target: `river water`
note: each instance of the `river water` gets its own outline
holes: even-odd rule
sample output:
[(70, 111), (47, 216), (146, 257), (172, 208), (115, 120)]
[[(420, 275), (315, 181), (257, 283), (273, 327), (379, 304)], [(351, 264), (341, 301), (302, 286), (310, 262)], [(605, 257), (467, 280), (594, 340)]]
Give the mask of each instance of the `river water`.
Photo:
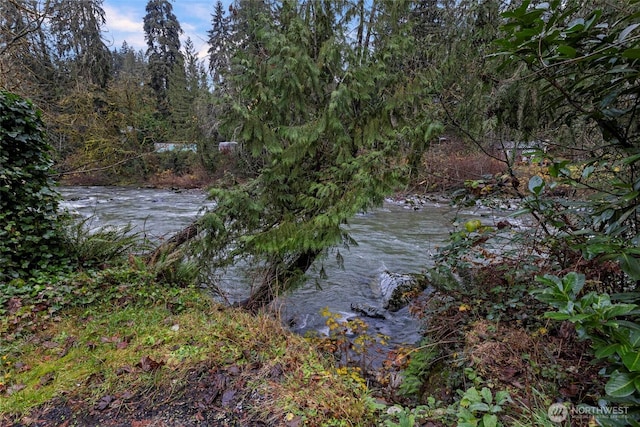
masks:
[[(277, 301), (283, 317), (291, 325), (292, 329), (301, 333), (311, 330), (326, 332), (325, 320), (320, 313), (324, 307), (347, 318), (355, 316), (350, 304), (357, 303), (379, 306), (381, 302), (370, 287), (384, 269), (397, 273), (419, 273), (433, 265), (433, 257), (439, 245), (443, 245), (453, 228), (453, 222), (482, 217), (483, 224), (492, 225), (504, 218), (505, 214), (484, 210), (460, 211), (444, 202), (425, 202), (417, 210), (413, 206), (389, 201), (380, 208), (353, 218), (347, 228), (359, 245), (339, 250), (344, 258), (344, 268), (340, 269), (331, 254), (323, 263), (328, 278), (321, 278), (317, 266), (309, 273), (309, 280), (304, 286)], [(86, 218), (90, 227), (131, 225), (152, 241), (167, 237), (192, 222), (204, 206), (210, 205), (204, 192), (191, 190), (177, 191), (153, 189), (112, 187), (60, 187), (59, 191), (65, 199), (63, 207)], [(388, 335), (393, 344), (414, 344), (420, 337), (420, 326), (405, 308), (395, 313), (388, 313), (385, 320), (368, 320), (374, 331)], [(241, 280), (227, 279), (220, 285), (228, 292), (231, 302), (246, 297), (247, 289)]]

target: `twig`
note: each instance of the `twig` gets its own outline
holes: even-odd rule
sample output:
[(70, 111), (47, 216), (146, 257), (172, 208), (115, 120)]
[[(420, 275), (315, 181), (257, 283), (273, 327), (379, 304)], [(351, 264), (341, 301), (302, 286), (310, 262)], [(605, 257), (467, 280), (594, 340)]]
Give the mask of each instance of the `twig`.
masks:
[(148, 152), (140, 154), (136, 156), (125, 159), (117, 162), (113, 164), (102, 167), (80, 170), (75, 170), (64, 172), (62, 172), (52, 175), (57, 177), (79, 173), (87, 173), (100, 171), (109, 169), (117, 166), (124, 163), (149, 155), (156, 153), (152, 151), (153, 152)]

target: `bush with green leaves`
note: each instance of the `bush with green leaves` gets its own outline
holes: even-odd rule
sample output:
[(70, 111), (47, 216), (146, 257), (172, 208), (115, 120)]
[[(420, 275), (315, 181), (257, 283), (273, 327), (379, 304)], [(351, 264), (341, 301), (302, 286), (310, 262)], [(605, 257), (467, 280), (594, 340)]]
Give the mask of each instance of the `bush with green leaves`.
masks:
[(498, 419), (497, 414), (503, 411), (503, 406), (511, 401), (509, 392), (505, 390), (497, 391), (494, 395), (488, 387), (482, 387), (481, 391), (475, 387), (471, 387), (465, 391), (457, 390), (461, 395), (457, 412), (458, 424), (459, 427), (496, 427), (502, 425)]
[[(640, 129), (637, 118), (640, 111), (640, 73), (637, 68), (640, 58), (640, 22), (640, 5), (637, 1), (623, 2), (616, 8), (599, 8), (597, 3), (586, 6), (584, 2), (555, 0), (542, 3), (526, 1), (504, 14), (504, 38), (498, 41), (507, 67), (516, 64), (531, 72), (529, 81), (541, 84), (544, 89), (540, 94), (548, 110), (554, 111), (556, 120), (553, 124), (557, 131), (549, 153), (549, 179), (534, 177), (529, 183), (530, 196), (525, 200), (525, 211), (537, 217), (547, 233), (547, 243), (561, 268), (569, 268), (579, 255), (588, 261), (616, 260), (630, 279), (627, 283), (640, 279), (640, 174)], [(553, 197), (560, 189), (563, 194), (580, 196), (568, 201)]]
[[(537, 298), (553, 307), (557, 311), (546, 312), (545, 317), (560, 321), (568, 321), (574, 324), (579, 338), (590, 340), (596, 359), (608, 363), (603, 373), (608, 379), (605, 386), (606, 400), (613, 405), (636, 407), (640, 404), (640, 315), (640, 295), (635, 292), (610, 295), (593, 291), (584, 293), (585, 276), (571, 271), (562, 278), (552, 275), (546, 275), (536, 278), (544, 287), (532, 292)], [(628, 417), (636, 422), (640, 421), (640, 412), (626, 411)], [(600, 420), (606, 424), (612, 420)]]
[(0, 92), (0, 283), (6, 282), (12, 279), (29, 275), (58, 266), (65, 257), (62, 242), (62, 229), (58, 215), (59, 195), (52, 189), (53, 183), (50, 177), (50, 170), (52, 163), (49, 146), (45, 139), (43, 122), (40, 114), (30, 102), (17, 95), (4, 91)]

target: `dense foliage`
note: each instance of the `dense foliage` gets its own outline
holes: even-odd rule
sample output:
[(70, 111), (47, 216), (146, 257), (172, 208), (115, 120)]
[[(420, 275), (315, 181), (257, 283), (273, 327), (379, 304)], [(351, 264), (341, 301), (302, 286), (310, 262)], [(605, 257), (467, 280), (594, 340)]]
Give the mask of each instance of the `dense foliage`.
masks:
[(346, 25), (336, 20), (347, 11), (332, 3), (310, 2), (307, 6), (285, 1), (277, 23), (264, 13), (253, 18), (250, 48), (236, 57), (235, 67), (242, 67), (243, 72), (234, 74), (227, 80), (236, 91), (225, 101), (233, 103), (225, 122), (229, 131), (240, 122), (238, 137), (244, 144), (252, 163), (259, 164), (256, 177), (243, 187), (230, 190), (217, 190), (212, 194), (219, 206), (206, 218), (215, 250), (222, 252), (227, 245), (234, 245), (232, 255), (253, 255), (261, 266), (265, 261), (268, 273), (259, 287), (270, 294), (257, 296), (256, 306), (269, 301), (301, 273), (307, 270), (318, 254), (347, 238), (339, 227), (356, 213), (381, 202), (383, 196), (392, 190), (403, 169), (392, 159), (401, 136), (389, 122), (400, 100), (392, 95), (399, 79), (390, 73), (384, 57), (389, 51), (383, 47), (375, 54), (364, 53), (339, 41), (345, 38)]
[[(489, 345), (503, 339), (527, 354), (514, 362), (538, 391), (543, 411), (559, 394), (576, 404), (637, 406), (640, 398), (640, 329), (637, 284), (640, 279), (640, 131), (638, 127), (640, 32), (638, 1), (381, 1), (268, 1), (236, 0), (227, 11), (219, 1), (213, 8), (206, 70), (189, 39), (181, 46), (181, 27), (168, 0), (149, 0), (144, 26), (149, 50), (137, 52), (125, 44), (109, 53), (101, 39), (102, 1), (53, 0), (45, 3), (10, 0), (0, 3), (0, 86), (34, 99), (47, 115), (48, 136), (28, 103), (3, 92), (0, 255), (7, 264), (4, 280), (47, 265), (56, 254), (56, 227), (47, 227), (55, 209), (55, 197), (49, 192), (47, 142), (55, 146), (59, 164), (66, 176), (89, 176), (97, 182), (156, 182), (164, 177), (206, 175), (225, 179), (210, 193), (217, 205), (182, 236), (185, 241), (200, 233), (193, 250), (203, 272), (231, 265), (249, 266), (254, 288), (246, 306), (256, 310), (298, 283), (308, 268), (336, 247), (353, 244), (343, 226), (355, 213), (372, 208), (408, 180), (419, 190), (430, 190), (435, 176), (441, 188), (461, 188), (467, 203), (502, 192), (534, 223), (524, 231), (507, 220), (500, 224), (471, 223), (451, 234), (451, 242), (440, 250), (432, 278), (440, 294), (416, 312), (439, 319), (410, 368), (406, 387), (429, 406), (438, 406), (429, 378), (446, 377), (455, 409), (446, 420), (464, 425), (496, 425), (509, 395), (481, 377)], [(586, 376), (595, 371), (588, 389), (572, 393), (577, 374), (560, 364), (584, 359), (593, 358), (594, 366), (581, 364)], [(156, 142), (196, 145), (198, 152), (154, 154)], [(522, 343), (566, 351), (555, 363)], [(503, 367), (497, 378), (514, 394), (525, 392), (501, 376), (516, 375), (514, 367)], [(176, 273), (183, 253), (158, 255)], [(232, 141), (234, 149), (219, 153), (217, 142)], [(464, 169), (464, 162), (475, 162), (476, 169)], [(197, 269), (189, 264), (189, 279)]]
[(53, 190), (53, 183), (50, 177), (51, 159), (51, 148), (44, 137), (44, 128), (40, 114), (28, 100), (1, 90), (0, 95), (0, 263), (0, 283), (22, 276), (27, 277), (38, 271), (60, 264), (62, 255), (62, 230), (57, 211), (59, 197)]
[[(603, 265), (608, 260), (616, 260), (626, 275), (618, 281), (602, 272), (600, 279), (604, 281), (606, 292), (582, 292), (586, 278), (573, 272), (560, 279), (554, 276), (545, 276), (539, 279), (546, 287), (535, 292), (539, 299), (549, 303), (560, 312), (546, 314), (550, 318), (575, 322), (579, 337), (590, 340), (597, 358), (608, 361), (606, 393), (610, 402), (637, 404), (640, 397), (639, 333), (640, 323), (636, 285), (640, 279), (639, 219), (640, 207), (640, 181), (637, 170), (640, 159), (640, 143), (637, 125), (640, 40), (637, 35), (639, 10), (637, 2), (621, 5), (621, 13), (607, 15), (604, 9), (585, 9), (580, 3), (556, 1), (535, 7), (528, 2), (505, 14), (507, 37), (500, 42), (512, 60), (522, 61), (535, 75), (535, 80), (542, 81), (547, 105), (557, 111), (557, 119), (570, 128), (581, 126), (600, 131), (601, 136), (580, 147), (569, 147), (562, 153), (565, 157), (568, 151), (578, 152), (571, 161), (549, 152), (551, 162), (549, 183), (538, 176), (529, 181), (530, 197), (525, 200), (525, 209), (536, 214), (547, 227), (547, 239), (556, 241), (552, 254), (563, 269), (572, 268), (581, 259)], [(546, 194), (549, 188), (563, 184), (580, 191), (580, 201), (555, 200)]]

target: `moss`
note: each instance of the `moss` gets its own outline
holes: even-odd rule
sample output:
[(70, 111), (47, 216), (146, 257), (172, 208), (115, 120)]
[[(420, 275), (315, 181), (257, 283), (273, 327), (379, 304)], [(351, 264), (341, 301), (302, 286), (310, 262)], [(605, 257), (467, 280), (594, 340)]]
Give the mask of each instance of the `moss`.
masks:
[[(244, 311), (219, 305), (197, 289), (165, 287), (142, 280), (119, 288), (117, 301), (126, 301), (123, 305), (115, 304), (108, 296), (114, 291), (106, 289), (89, 305), (67, 307), (58, 311), (54, 317), (24, 318), (38, 325), (29, 333), (14, 334), (14, 341), (0, 347), (1, 360), (0, 420), (17, 420), (48, 407), (75, 404), (71, 411), (80, 419), (97, 411), (104, 416), (117, 406), (128, 400), (141, 400), (148, 405), (147, 412), (167, 401), (182, 401), (190, 417), (198, 412), (199, 405), (213, 408), (227, 405), (230, 412), (236, 411), (229, 402), (242, 402), (246, 416), (271, 422), (296, 415), (311, 425), (319, 425), (328, 420), (348, 419), (351, 425), (366, 425), (371, 410), (364, 404), (367, 391), (343, 376), (337, 375), (328, 361), (305, 339), (286, 330), (277, 319), (266, 315), (253, 316)], [(178, 301), (181, 307), (178, 313), (173, 309)], [(204, 403), (192, 399), (201, 394)], [(113, 303), (105, 305), (103, 297)]]

